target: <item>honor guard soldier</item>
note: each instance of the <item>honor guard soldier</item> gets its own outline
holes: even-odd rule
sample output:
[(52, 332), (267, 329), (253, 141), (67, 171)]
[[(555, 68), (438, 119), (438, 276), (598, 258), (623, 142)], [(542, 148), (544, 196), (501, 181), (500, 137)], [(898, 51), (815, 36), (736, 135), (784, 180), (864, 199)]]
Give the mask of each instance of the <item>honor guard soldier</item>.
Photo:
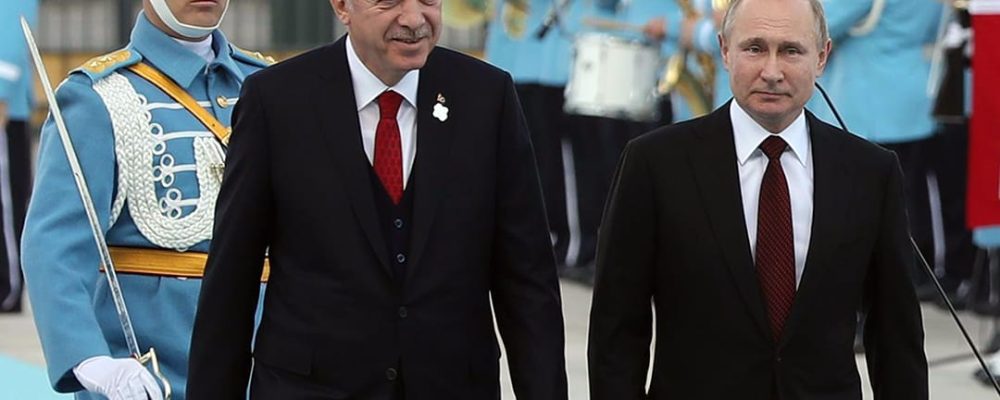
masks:
[[(931, 58), (928, 49), (935, 41), (944, 4), (934, 1), (885, 0), (830, 0), (825, 3), (833, 49), (826, 72), (820, 80), (851, 132), (896, 152), (903, 170), (908, 216), (913, 237), (927, 259), (934, 263), (933, 249), (935, 240), (933, 233), (929, 191), (936, 192), (936, 184), (927, 159), (934, 156), (937, 150), (931, 142), (936, 126), (932, 116), (933, 101), (927, 93), (927, 84), (931, 68)], [(815, 95), (811, 104), (819, 117), (830, 123), (837, 123), (830, 109), (820, 95)], [(914, 279), (927, 285), (920, 295), (934, 296), (932, 286), (927, 283), (924, 271), (912, 271)], [(958, 282), (944, 282), (952, 292)]]
[[(574, 0), (509, 0), (498, 2), (494, 20), (490, 24), (485, 49), (488, 61), (508, 71), (513, 77), (532, 137), (556, 258), (563, 277), (586, 282), (592, 281), (597, 231), (612, 173), (621, 148), (628, 139), (650, 129), (650, 125), (607, 118), (569, 114), (564, 110), (566, 90), (574, 64), (574, 46), (581, 33), (601, 29), (614, 32), (607, 37), (668, 43), (666, 39), (676, 37), (677, 24), (668, 21), (679, 18), (672, 3), (662, 4), (657, 0), (583, 2)], [(624, 32), (635, 28), (636, 33)], [(632, 71), (619, 71), (624, 75)]]
[[(552, 239), (558, 264), (565, 265), (571, 232), (567, 219), (562, 142), (570, 127), (568, 117), (563, 110), (563, 96), (570, 71), (572, 55), (572, 36), (568, 34), (570, 25), (577, 19), (581, 6), (572, 0), (511, 0), (497, 2), (494, 19), (489, 23), (484, 51), (487, 61), (509, 72), (512, 76), (531, 136), (534, 152), (542, 187)], [(549, 15), (559, 15), (556, 19), (548, 20)]]
[(0, 313), (15, 313), (21, 311), (23, 282), (19, 260), (19, 242), (31, 185), (31, 137), (28, 125), (32, 103), (31, 90), (32, 74), (24, 39), (17, 23), (18, 17), (23, 15), (33, 26), (37, 20), (38, 0), (19, 0), (5, 5), (0, 11)]
[[(184, 399), (190, 339), (222, 173), (231, 116), (245, 78), (273, 61), (233, 46), (218, 28), (229, 1), (145, 0), (127, 47), (94, 59), (72, 71), (57, 91), (56, 98), (90, 191), (140, 346), (157, 350), (160, 368), (172, 387), (175, 399)], [(23, 245), (23, 263), (31, 301), (52, 385), (57, 392), (76, 392), (76, 399), (159, 399), (164, 396), (149, 371), (130, 357), (109, 285), (99, 268), (101, 260), (55, 123), (51, 115), (43, 127), (33, 201), (29, 207)]]
[(681, 46), (713, 56), (715, 69), (712, 99), (713, 108), (717, 108), (732, 100), (732, 94), (729, 84), (729, 76), (721, 56), (721, 50), (719, 38), (719, 30), (725, 10), (730, 0), (697, 0), (692, 2), (695, 6), (698, 13), (697, 17), (684, 19), (680, 35)]

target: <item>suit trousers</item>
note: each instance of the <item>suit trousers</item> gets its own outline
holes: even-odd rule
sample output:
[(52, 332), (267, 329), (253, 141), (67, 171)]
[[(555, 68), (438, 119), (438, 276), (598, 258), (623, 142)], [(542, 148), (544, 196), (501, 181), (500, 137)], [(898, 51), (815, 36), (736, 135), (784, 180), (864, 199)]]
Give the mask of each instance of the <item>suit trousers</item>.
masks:
[(935, 175), (939, 188), (944, 240), (943, 256), (944, 264), (945, 283), (949, 286), (954, 286), (971, 278), (976, 250), (972, 242), (972, 234), (966, 225), (966, 201), (968, 158), (968, 122), (957, 124), (944, 124), (932, 140), (934, 151), (930, 154), (931, 168)]
[(6, 136), (0, 139), (0, 312), (19, 312), (21, 308), (23, 285), (20, 263), (20, 240), (31, 188), (31, 137), (29, 136), (26, 121), (12, 121), (6, 127)]
[[(929, 138), (920, 140), (896, 143), (880, 143), (880, 145), (896, 153), (903, 173), (904, 192), (906, 203), (906, 208), (911, 234), (920, 251), (933, 268), (935, 267), (934, 242), (930, 201), (930, 194), (928, 188), (928, 176), (931, 172), (928, 157), (934, 149), (930, 146), (933, 141)], [(917, 269), (911, 272), (916, 285), (921, 286), (929, 284), (930, 280), (922, 266), (915, 264)]]
[(669, 99), (660, 104), (661, 120), (654, 122), (637, 122), (614, 118), (572, 115), (563, 111), (565, 87), (534, 84), (518, 84), (516, 87), (529, 129), (539, 172), (557, 262), (562, 267), (583, 267), (593, 263), (596, 252), (597, 233), (611, 182), (620, 154), (628, 141), (660, 125), (669, 123), (671, 117)]

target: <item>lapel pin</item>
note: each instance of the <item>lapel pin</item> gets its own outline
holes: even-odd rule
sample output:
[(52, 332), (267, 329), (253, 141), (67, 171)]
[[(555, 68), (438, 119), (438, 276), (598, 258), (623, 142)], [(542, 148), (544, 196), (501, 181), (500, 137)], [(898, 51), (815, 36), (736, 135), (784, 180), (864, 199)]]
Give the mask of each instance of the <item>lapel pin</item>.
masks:
[(433, 116), (442, 122), (446, 121), (448, 117), (448, 113), (449, 109), (441, 103), (436, 103), (433, 112)]
[(444, 96), (442, 94), (438, 93), (437, 96), (437, 102), (443, 104), (447, 101), (446, 100)]

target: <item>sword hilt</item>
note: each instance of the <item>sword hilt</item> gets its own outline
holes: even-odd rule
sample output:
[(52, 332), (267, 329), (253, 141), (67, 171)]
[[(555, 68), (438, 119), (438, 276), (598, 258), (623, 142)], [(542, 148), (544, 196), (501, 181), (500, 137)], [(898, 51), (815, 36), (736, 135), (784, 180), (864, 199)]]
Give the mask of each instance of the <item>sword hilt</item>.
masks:
[(147, 353), (139, 355), (135, 357), (139, 363), (145, 366), (148, 364), (152, 371), (154, 376), (159, 380), (163, 390), (163, 400), (171, 400), (172, 390), (169, 381), (160, 369), (158, 361), (154, 348), (151, 347)]

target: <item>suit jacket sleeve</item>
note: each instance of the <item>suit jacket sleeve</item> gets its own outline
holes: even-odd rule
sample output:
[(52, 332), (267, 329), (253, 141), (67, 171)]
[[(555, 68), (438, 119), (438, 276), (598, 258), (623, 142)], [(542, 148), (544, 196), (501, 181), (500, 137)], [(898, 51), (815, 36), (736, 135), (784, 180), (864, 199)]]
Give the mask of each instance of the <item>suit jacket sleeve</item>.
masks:
[(254, 331), (254, 318), (260, 287), (260, 279), (265, 252), (268, 245), (272, 211), (266, 115), (255, 79), (251, 78), (246, 81), (241, 94), (241, 100), (234, 111), (235, 126), (228, 152), (224, 177), (216, 207), (214, 233), (200, 295), (191, 346), (187, 399), (228, 399), (245, 398), (251, 364), (251, 342)]
[(636, 141), (631, 141), (623, 153), (606, 208), (599, 238), (597, 258), (597, 273), (591, 312), (588, 357), (591, 397), (595, 400), (607, 399), (611, 400), (644, 398), (652, 328), (651, 298), (652, 294), (653, 269), (655, 261), (656, 211), (653, 186), (648, 163), (637, 148)]
[(928, 398), (927, 363), (923, 348), (923, 333), (920, 310), (909, 274), (914, 269), (915, 255), (910, 240), (903, 197), (902, 174), (894, 155), (886, 168), (888, 175), (883, 203), (882, 222), (867, 279), (867, 295), (869, 308), (865, 328), (865, 346), (870, 378), (876, 400), (919, 400)]
[(564, 330), (559, 287), (548, 231), (540, 185), (527, 128), (511, 79), (508, 74), (503, 90), (504, 99), (498, 140), (496, 206), (494, 243), (492, 296), (498, 327), (506, 348), (515, 394), (520, 399), (567, 399), (564, 345)]

